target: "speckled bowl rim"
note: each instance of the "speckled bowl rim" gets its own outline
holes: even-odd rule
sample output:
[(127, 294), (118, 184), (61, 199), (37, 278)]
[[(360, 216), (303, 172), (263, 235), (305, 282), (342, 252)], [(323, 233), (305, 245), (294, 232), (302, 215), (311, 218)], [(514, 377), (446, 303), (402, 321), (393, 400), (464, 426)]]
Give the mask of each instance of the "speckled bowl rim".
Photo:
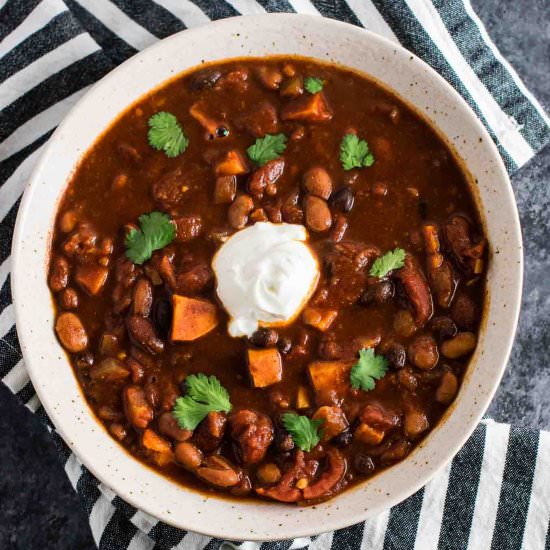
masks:
[[(177, 34), (148, 48), (109, 73), (80, 100), (51, 137), (29, 181), (18, 214), (12, 249), (13, 271), (12, 286), (18, 335), (27, 369), (42, 404), (67, 445), (102, 484), (134, 506), (173, 526), (207, 535), (234, 540), (273, 540), (312, 535), (352, 525), (395, 505), (419, 489), (456, 454), (480, 420), (498, 386), (511, 349), (518, 318), (522, 285), (522, 246), (519, 219), (509, 179), (501, 159), (487, 131), (457, 92), (422, 60), (387, 39), (351, 25), (314, 16), (287, 14), (271, 14), (224, 19)], [(56, 206), (80, 156), (125, 106), (183, 70), (205, 61), (253, 55), (296, 54), (331, 61), (365, 72), (377, 78), (433, 122), (460, 155), (474, 180), (492, 252), (487, 278), (489, 295), (486, 310), (486, 322), (462, 387), (450, 413), (407, 459), (368, 481), (322, 504), (304, 509), (275, 503), (230, 501), (183, 488), (135, 460), (107, 435), (87, 406), (64, 353), (54, 335), (51, 299), (46, 280), (47, 253)]]

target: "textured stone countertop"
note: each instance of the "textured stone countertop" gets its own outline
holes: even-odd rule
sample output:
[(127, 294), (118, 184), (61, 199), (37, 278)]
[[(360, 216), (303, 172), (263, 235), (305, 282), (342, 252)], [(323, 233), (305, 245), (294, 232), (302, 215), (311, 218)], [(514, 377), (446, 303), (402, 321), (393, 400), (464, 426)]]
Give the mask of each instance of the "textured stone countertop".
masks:
[[(7, 550), (91, 550), (95, 548), (85, 514), (65, 475), (46, 430), (31, 413), (20, 405), (4, 386), (0, 386), (0, 548)], [(546, 356), (550, 349), (550, 278), (548, 274), (550, 243), (550, 146), (547, 146), (538, 156), (511, 178), (521, 217), (525, 250), (525, 282), (519, 328), (509, 365), (488, 414), (496, 420), (535, 428), (550, 429), (550, 362)], [(473, 0), (474, 7), (497, 45), (545, 108), (550, 113), (550, 12), (548, 0)]]

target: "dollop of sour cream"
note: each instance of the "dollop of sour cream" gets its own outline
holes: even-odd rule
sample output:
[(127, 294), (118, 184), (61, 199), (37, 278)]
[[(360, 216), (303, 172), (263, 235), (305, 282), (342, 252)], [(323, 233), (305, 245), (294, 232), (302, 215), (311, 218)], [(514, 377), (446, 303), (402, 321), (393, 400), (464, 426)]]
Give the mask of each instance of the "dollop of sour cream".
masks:
[(252, 225), (234, 234), (223, 244), (214, 257), (212, 264), (217, 280), (217, 294), (231, 318), (228, 327), (229, 334), (234, 337), (251, 336), (259, 327), (286, 325), (298, 315), (313, 293), (319, 278), (319, 266), (316, 257), (306, 243), (308, 235), (304, 226), (293, 224), (276, 224), (265, 222)]

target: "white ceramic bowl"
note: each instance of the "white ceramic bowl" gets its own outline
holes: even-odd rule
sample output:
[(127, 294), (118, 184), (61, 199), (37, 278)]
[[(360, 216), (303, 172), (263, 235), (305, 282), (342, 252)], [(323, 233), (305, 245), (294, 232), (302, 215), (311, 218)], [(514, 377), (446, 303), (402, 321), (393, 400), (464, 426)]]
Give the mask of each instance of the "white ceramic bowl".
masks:
[[(20, 208), (13, 243), (13, 289), (18, 333), (28, 371), (43, 405), (65, 441), (95, 476), (129, 503), (174, 526), (222, 538), (266, 540), (309, 535), (352, 525), (397, 503), (424, 485), (459, 450), (484, 413), (503, 373), (514, 336), (520, 302), (522, 279), (522, 251), (519, 221), (511, 187), (503, 164), (489, 135), (467, 105), (449, 84), (413, 54), (376, 35), (344, 23), (312, 16), (275, 14), (227, 19), (180, 33), (160, 42), (121, 65), (92, 88), (56, 130), (33, 173)], [(454, 147), (473, 175), (492, 252), (488, 271), (488, 301), (485, 327), (481, 332), (478, 346), (451, 413), (406, 460), (324, 504), (302, 509), (276, 503), (227, 501), (184, 489), (138, 462), (113, 441), (95, 419), (81, 393), (66, 357), (54, 335), (52, 302), (46, 280), (48, 250), (57, 204), (79, 159), (118, 114), (145, 93), (180, 72), (205, 61), (244, 56), (259, 56), (271, 54), (296, 54), (335, 62), (368, 73), (391, 88), (431, 120)]]

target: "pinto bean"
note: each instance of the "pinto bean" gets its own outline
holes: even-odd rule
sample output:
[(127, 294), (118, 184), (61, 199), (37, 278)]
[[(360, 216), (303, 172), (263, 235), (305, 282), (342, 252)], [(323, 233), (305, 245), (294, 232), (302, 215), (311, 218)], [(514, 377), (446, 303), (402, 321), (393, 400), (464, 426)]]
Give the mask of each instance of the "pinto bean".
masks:
[(153, 292), (152, 285), (148, 278), (139, 278), (133, 289), (133, 314), (142, 317), (146, 317), (150, 316), (153, 299)]
[(305, 190), (311, 194), (325, 200), (329, 198), (332, 192), (332, 179), (326, 170), (321, 167), (313, 167), (304, 173), (303, 178), (303, 185)]
[(441, 351), (444, 356), (450, 359), (454, 359), (471, 353), (475, 349), (477, 338), (472, 332), (460, 332), (453, 338), (442, 343), (441, 347)]
[(176, 441), (181, 442), (190, 439), (193, 434), (192, 430), (181, 428), (171, 412), (165, 412), (158, 418), (158, 426), (159, 430), (162, 434), (172, 438)]
[(410, 361), (417, 367), (424, 370), (429, 370), (433, 368), (437, 365), (439, 358), (439, 353), (436, 342), (432, 336), (426, 335), (422, 335), (415, 338), (408, 348), (408, 356)]
[(127, 325), (129, 335), (133, 342), (145, 351), (154, 355), (160, 353), (164, 350), (164, 343), (155, 333), (152, 322), (148, 319), (134, 315), (128, 318), (126, 323)]
[(239, 229), (244, 228), (248, 221), (248, 216), (254, 208), (254, 203), (252, 199), (249, 195), (243, 194), (238, 196), (228, 209), (228, 221), (232, 228)]
[(49, 285), (52, 292), (59, 292), (67, 287), (70, 273), (70, 266), (68, 260), (62, 256), (55, 256), (52, 261), (52, 263), (50, 268)]
[(436, 391), (436, 399), (439, 403), (448, 404), (452, 402), (455, 397), (458, 390), (458, 380), (456, 376), (452, 372), (448, 371), (443, 374), (440, 383)]
[(306, 223), (309, 228), (310, 229), (315, 232), (323, 232), (331, 228), (332, 222), (332, 217), (326, 201), (318, 197), (310, 195), (305, 198), (305, 209)]
[(239, 483), (241, 476), (240, 472), (227, 460), (218, 455), (213, 455), (206, 458), (204, 465), (199, 467), (195, 472), (198, 477), (214, 486), (223, 488), (235, 486)]
[(82, 323), (76, 314), (69, 312), (65, 312), (60, 314), (57, 318), (55, 327), (56, 333), (61, 343), (66, 350), (72, 353), (77, 353), (82, 351), (88, 347), (88, 335)]
[(229, 422), (231, 429), (231, 436), (237, 445), (237, 453), (242, 463), (247, 464), (259, 463), (264, 457), (274, 438), (274, 431), (272, 422), (268, 416), (252, 410), (245, 409), (237, 412), (229, 417)]
[(406, 412), (404, 420), (404, 428), (405, 432), (408, 437), (416, 438), (422, 433), (426, 431), (429, 427), (429, 423), (425, 413), (419, 410), (411, 410)]
[(189, 242), (200, 235), (202, 228), (202, 221), (200, 216), (194, 215), (186, 215), (174, 219), (174, 223), (176, 226), (176, 231), (175, 242)]
[(145, 429), (153, 419), (153, 410), (147, 401), (144, 390), (138, 386), (131, 385), (126, 387), (123, 392), (123, 399), (125, 412), (129, 422), (135, 427), (141, 429)]
[(59, 301), (60, 305), (63, 309), (68, 310), (77, 309), (79, 302), (78, 293), (72, 287), (68, 287), (61, 292), (59, 296)]
[[(275, 186), (276, 183), (282, 175), (284, 170), (285, 162), (283, 158), (278, 158), (269, 161), (252, 173), (248, 181), (248, 191), (255, 199), (261, 199), (268, 186)], [(273, 188), (269, 194), (273, 195)], [(276, 187), (274, 189), (276, 193)]]
[(394, 317), (393, 326), (394, 329), (397, 334), (403, 337), (410, 337), (417, 329), (412, 314), (407, 310), (399, 310)]
[(181, 442), (176, 445), (174, 449), (176, 460), (188, 470), (193, 471), (197, 469), (201, 465), (203, 458), (203, 454), (196, 446), (191, 443), (186, 441), (187, 442)]

